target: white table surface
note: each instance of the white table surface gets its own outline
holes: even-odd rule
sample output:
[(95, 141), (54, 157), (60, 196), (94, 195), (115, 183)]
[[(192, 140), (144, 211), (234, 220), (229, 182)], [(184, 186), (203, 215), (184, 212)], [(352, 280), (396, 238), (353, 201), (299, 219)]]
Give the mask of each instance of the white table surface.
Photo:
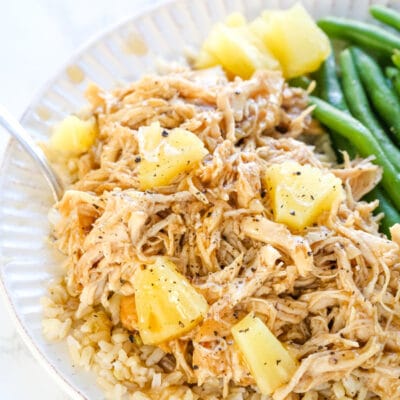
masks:
[[(0, 103), (6, 107), (17, 116), (21, 115), (30, 102), (37, 90), (65, 63), (76, 48), (97, 32), (130, 15), (153, 0), (64, 0), (60, 1), (48, 0), (8, 0), (1, 2), (0, 25), (0, 51), (2, 55), (0, 62)], [(18, 336), (1, 298), (0, 299), (0, 400), (67, 400), (68, 398), (49, 378), (47, 374), (36, 362)], [(8, 137), (0, 128), (0, 160), (4, 152)]]

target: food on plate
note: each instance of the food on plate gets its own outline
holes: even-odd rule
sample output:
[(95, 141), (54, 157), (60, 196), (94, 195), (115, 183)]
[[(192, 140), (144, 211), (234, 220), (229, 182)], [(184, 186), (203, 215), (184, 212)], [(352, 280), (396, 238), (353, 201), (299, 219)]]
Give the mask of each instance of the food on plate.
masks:
[(396, 11), (384, 6), (377, 4), (370, 6), (370, 12), (372, 16), (383, 23), (393, 27), (397, 29), (400, 29), (400, 14)]
[(395, 91), (400, 98), (400, 71), (397, 67), (387, 66), (385, 69), (385, 74), (392, 84)]
[(380, 228), (382, 232), (386, 233), (390, 238), (391, 232), (390, 228), (395, 225), (399, 223), (400, 219), (400, 214), (398, 210), (394, 207), (388, 195), (382, 187), (379, 184), (378, 186), (365, 195), (364, 198), (366, 201), (370, 201), (379, 200), (379, 206), (375, 212), (381, 214), (382, 218), (380, 222)]
[(169, 130), (161, 127), (159, 123), (156, 122), (149, 126), (141, 127), (138, 132), (139, 156), (138, 160), (139, 166), (138, 177), (141, 189), (145, 190), (161, 186), (166, 186), (172, 183), (179, 175), (192, 169), (201, 161), (208, 152), (205, 148), (203, 142), (195, 135), (186, 129), (176, 128)]
[(371, 102), (378, 114), (387, 125), (390, 132), (392, 133), (397, 144), (400, 145), (400, 116), (398, 112), (400, 108), (400, 101), (392, 88), (388, 85), (382, 70), (374, 59), (360, 49), (352, 47), (351, 52), (356, 64), (359, 75)]
[(204, 42), (195, 64), (197, 68), (205, 68), (219, 64), (223, 66), (228, 73), (248, 79), (255, 70), (263, 68), (272, 70), (281, 69), (286, 78), (290, 78), (315, 71), (330, 53), (329, 41), (325, 34), (321, 31), (301, 4), (297, 4), (287, 10), (276, 10), (263, 12), (262, 16), (247, 24), (245, 19), (240, 14), (236, 13), (229, 17), (225, 22), (215, 25)]
[(278, 164), (274, 164), (267, 168), (264, 182), (271, 201), (274, 220), (284, 224), (293, 229), (302, 229), (315, 223), (320, 215), (325, 211), (330, 212), (343, 198), (342, 181), (331, 173), (322, 171), (320, 168), (313, 167), (309, 165), (302, 165), (293, 161), (289, 161)]
[[(340, 53), (341, 85), (336, 74), (334, 58), (330, 57), (325, 61), (317, 74), (317, 84), (321, 98), (329, 103), (334, 107), (355, 117), (358, 121), (350, 120), (346, 115), (340, 114), (328, 122), (327, 107), (321, 102), (315, 112), (329, 126), (332, 143), (340, 153), (343, 149), (352, 159), (358, 154), (367, 156), (368, 152), (366, 145), (369, 141), (370, 153), (374, 155), (377, 163), (383, 167), (383, 176), (382, 183), (368, 194), (369, 199), (376, 198), (381, 202), (377, 211), (383, 215), (381, 222), (382, 231), (391, 236), (390, 227), (399, 221), (399, 201), (396, 189), (400, 183), (399, 168), (398, 130), (400, 105), (398, 83), (398, 57), (400, 44), (399, 35), (380, 27), (367, 23), (339, 18), (327, 17), (320, 20), (318, 24), (333, 40), (337, 38), (347, 40), (352, 47)], [(396, 28), (400, 17), (400, 13), (380, 5), (370, 7), (371, 14), (380, 21)], [(350, 133), (343, 124), (338, 130), (334, 121), (336, 117), (340, 119), (339, 125), (347, 119), (347, 128), (355, 122), (358, 126), (357, 132)], [(360, 48), (354, 47), (354, 44), (363, 47), (374, 55), (369, 55)], [(346, 96), (345, 102), (341, 86)], [(388, 80), (384, 77), (384, 69)]]
[(368, 98), (358, 74), (356, 64), (357, 60), (353, 56), (350, 49), (346, 49), (340, 53), (340, 64), (342, 75), (343, 89), (347, 104), (352, 114), (369, 129), (371, 133), (379, 142), (385, 152), (386, 156), (395, 167), (400, 171), (400, 151), (386, 133), (384, 128), (380, 123), (377, 116), (375, 116), (369, 104)]
[(143, 343), (152, 345), (166, 342), (183, 335), (194, 328), (206, 316), (208, 309), (208, 304), (204, 297), (199, 293), (195, 289), (182, 274), (176, 271), (176, 266), (167, 257), (160, 257), (152, 264), (145, 265), (135, 272), (134, 280), (135, 292), (134, 296), (135, 302), (131, 309), (137, 317), (137, 328)]
[(81, 119), (76, 116), (72, 115), (65, 118), (65, 119), (55, 126), (50, 143), (52, 150), (69, 155), (73, 155), (77, 156), (88, 151), (95, 141), (97, 134), (97, 125), (95, 119), (93, 118), (86, 120)]
[[(338, 58), (342, 76), (338, 76), (332, 47), (300, 5), (286, 11), (269, 11), (249, 24), (238, 12), (213, 28), (203, 45), (195, 68), (173, 65), (161, 73), (145, 75), (136, 81), (108, 92), (93, 84), (85, 92), (91, 107), (85, 120), (69, 117), (57, 127), (48, 147), (49, 154), (64, 154), (53, 159), (64, 172), (68, 188), (50, 213), (53, 245), (66, 256), (62, 277), (54, 282), (44, 303), (43, 334), (50, 340), (66, 340), (74, 366), (94, 371), (108, 399), (119, 400), (178, 399), (279, 400), (346, 399), (369, 400), (400, 398), (400, 311), (398, 306), (400, 267), (400, 199), (397, 148), (386, 122), (379, 120), (366, 82), (354, 60), (361, 50), (345, 49)], [(363, 23), (360, 35), (377, 35), (376, 31)], [(272, 44), (280, 39), (283, 47), (274, 52)], [(284, 78), (306, 73), (290, 83)], [(293, 30), (282, 32), (282, 24)], [(356, 35), (358, 44), (367, 43)], [(313, 39), (305, 44), (304, 35)]]
[(390, 161), (382, 149), (381, 145), (368, 129), (357, 120), (346, 113), (337, 109), (320, 99), (310, 96), (311, 101), (316, 107), (313, 114), (325, 125), (346, 138), (353, 144), (359, 154), (365, 158), (371, 155), (375, 156), (376, 161), (381, 165), (383, 171), (382, 178), (382, 185), (391, 197), (395, 206), (400, 210), (400, 194), (397, 188), (399, 184), (400, 175), (395, 167)]
[(326, 17), (318, 20), (318, 25), (329, 37), (347, 40), (357, 45), (380, 52), (386, 55), (391, 55), (394, 49), (400, 49), (400, 39), (399, 35), (393, 33), (383, 28), (365, 22), (335, 17)]
[(196, 63), (196, 68), (205, 68), (221, 64), (229, 74), (247, 79), (258, 69), (263, 69), (276, 70), (280, 69), (279, 63), (263, 43), (260, 38), (253, 34), (247, 25), (238, 23), (231, 18), (224, 23), (219, 23), (213, 28), (204, 42)]
[(233, 337), (251, 372), (262, 394), (271, 394), (278, 388), (289, 381), (298, 367), (296, 361), (276, 338), (262, 321), (252, 313), (250, 313), (238, 323), (232, 327), (232, 331)]
[(281, 66), (284, 75), (287, 79), (312, 72), (318, 69), (321, 64), (329, 55), (331, 51), (329, 41), (327, 37), (315, 23), (312, 18), (300, 3), (298, 3), (288, 10), (265, 11), (254, 23), (253, 29), (256, 34), (277, 59)]

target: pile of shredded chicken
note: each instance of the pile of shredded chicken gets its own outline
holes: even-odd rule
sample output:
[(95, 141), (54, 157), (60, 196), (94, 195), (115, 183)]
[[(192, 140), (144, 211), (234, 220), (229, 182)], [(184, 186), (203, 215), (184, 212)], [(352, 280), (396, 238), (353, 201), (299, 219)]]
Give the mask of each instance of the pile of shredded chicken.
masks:
[[(167, 255), (209, 303), (210, 309), (204, 321), (184, 336), (161, 345), (169, 354), (169, 366), (165, 371), (178, 370), (184, 373), (188, 384), (202, 385), (217, 379), (221, 382), (221, 397), (227, 394), (230, 386), (245, 386), (257, 390), (254, 380), (239, 356), (230, 332), (231, 327), (250, 311), (255, 311), (277, 337), (301, 362), (291, 381), (273, 393), (274, 400), (299, 399), (312, 390), (320, 400), (334, 398), (334, 382), (354, 381), (365, 399), (400, 399), (400, 260), (399, 245), (378, 233), (378, 217), (372, 214), (378, 202), (367, 203), (359, 199), (380, 180), (381, 171), (368, 160), (345, 160), (342, 165), (331, 163), (308, 142), (318, 130), (310, 115), (305, 91), (289, 87), (278, 73), (259, 71), (249, 80), (229, 81), (216, 70), (197, 72), (182, 69), (162, 76), (149, 75), (130, 85), (108, 93), (92, 85), (86, 93), (99, 126), (99, 136), (91, 150), (69, 164), (74, 181), (56, 207), (60, 215), (53, 232), (56, 246), (67, 255), (66, 285), (71, 296), (80, 300), (75, 316), (83, 315), (88, 307), (97, 305), (109, 311), (111, 299), (134, 295), (133, 275), (136, 269), (156, 256)], [(328, 213), (315, 225), (300, 232), (292, 232), (285, 226), (274, 221), (269, 197), (261, 182), (262, 173), (270, 164), (291, 160), (331, 171), (343, 181), (347, 197), (335, 212)], [(169, 186), (143, 192), (138, 189), (138, 129), (158, 120), (163, 128), (181, 127), (195, 133), (204, 143), (209, 152), (199, 166)], [(122, 326), (135, 333), (135, 311), (121, 321), (121, 313), (109, 313), (113, 326)]]

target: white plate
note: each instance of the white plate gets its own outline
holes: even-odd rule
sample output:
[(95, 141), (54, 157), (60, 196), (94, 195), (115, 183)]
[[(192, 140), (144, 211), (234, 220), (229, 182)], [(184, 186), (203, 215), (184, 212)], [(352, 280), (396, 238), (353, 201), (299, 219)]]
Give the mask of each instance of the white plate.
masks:
[[(69, 64), (77, 67), (84, 72), (84, 80), (77, 85), (64, 69), (48, 84), (23, 115), (22, 123), (37, 140), (46, 140), (53, 123), (62, 119), (65, 115), (78, 110), (85, 104), (83, 92), (88, 82), (93, 81), (108, 89), (120, 82), (132, 80), (147, 72), (154, 70), (156, 58), (161, 57), (170, 60), (183, 59), (182, 54), (186, 45), (198, 46), (214, 22), (221, 20), (232, 11), (241, 11), (249, 18), (253, 18), (266, 8), (285, 8), (296, 2), (292, 0), (177, 0), (162, 3), (100, 35), (76, 55)], [(35, 166), (22, 152), (16, 142), (12, 141), (7, 150), (0, 172), (0, 285), (21, 336), (39, 362), (73, 399), (100, 399), (104, 397), (95, 383), (93, 376), (72, 367), (64, 344), (53, 345), (45, 342), (41, 333), (41, 313), (40, 298), (46, 294), (46, 284), (57, 273), (58, 255), (45, 243), (48, 232), (47, 212), (52, 203), (52, 198), (44, 180)], [(375, 1), (361, 0), (306, 0), (302, 2), (316, 18), (325, 15), (349, 16), (361, 19), (368, 19), (368, 6)], [(138, 41), (139, 36), (146, 44), (147, 54), (135, 55), (127, 51), (126, 47), (143, 48)], [(399, 1), (383, 1), (378, 2), (400, 8)]]

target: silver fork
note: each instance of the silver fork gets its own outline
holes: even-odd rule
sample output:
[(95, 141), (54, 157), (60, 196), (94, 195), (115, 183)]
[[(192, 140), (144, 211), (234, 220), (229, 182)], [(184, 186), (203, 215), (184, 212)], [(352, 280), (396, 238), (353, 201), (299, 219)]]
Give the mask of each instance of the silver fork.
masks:
[(52, 192), (55, 201), (60, 200), (64, 191), (62, 181), (52, 167), (40, 147), (36, 144), (32, 138), (15, 117), (2, 106), (0, 104), (0, 125), (12, 136), (17, 140), (25, 151), (26, 151), (39, 167), (47, 182)]

